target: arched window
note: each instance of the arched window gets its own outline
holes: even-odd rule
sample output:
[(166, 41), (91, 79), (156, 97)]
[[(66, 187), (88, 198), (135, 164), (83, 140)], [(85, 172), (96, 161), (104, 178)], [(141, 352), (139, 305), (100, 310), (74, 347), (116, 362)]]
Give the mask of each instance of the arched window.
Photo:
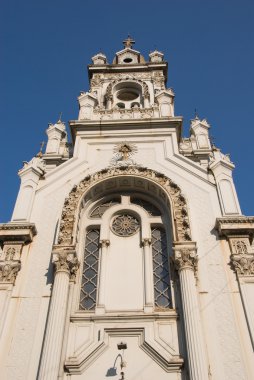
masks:
[[(167, 236), (169, 227), (160, 205), (149, 197), (145, 195), (135, 193), (135, 195), (126, 192), (121, 195), (103, 198), (90, 204), (85, 212), (86, 226), (82, 278), (81, 282), (80, 305), (81, 310), (93, 311), (97, 307), (103, 304), (108, 311), (142, 310), (148, 305), (154, 309), (166, 310), (172, 306), (169, 259), (170, 249), (170, 240)], [(108, 241), (107, 245), (103, 248), (99, 241)], [(144, 247), (144, 240), (149, 241), (149, 247)]]

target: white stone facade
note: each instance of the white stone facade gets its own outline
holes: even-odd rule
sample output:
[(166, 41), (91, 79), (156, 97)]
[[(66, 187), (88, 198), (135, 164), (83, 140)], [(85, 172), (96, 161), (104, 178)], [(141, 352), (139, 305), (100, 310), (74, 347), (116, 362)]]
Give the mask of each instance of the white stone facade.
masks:
[(89, 65), (90, 90), (78, 97), (80, 109), (78, 119), (70, 122), (72, 144), (68, 143), (65, 126), (61, 120), (47, 128), (48, 143), (44, 154), (40, 153), (20, 170), (21, 185), (11, 222), (0, 225), (0, 238), (2, 245), (0, 260), (0, 371), (2, 380), (84, 380), (105, 379), (152, 380), (156, 379), (187, 380), (252, 380), (254, 376), (253, 352), (254, 336), (254, 253), (252, 242), (254, 227), (254, 217), (245, 217), (241, 213), (232, 177), (233, 162), (210, 143), (208, 122), (197, 117), (191, 122), (189, 139), (182, 136), (182, 118), (174, 115), (174, 91), (166, 88), (167, 66), (160, 51), (150, 53), (148, 63), (141, 54), (132, 48), (134, 41), (128, 37), (124, 42), (124, 49), (116, 53), (113, 64), (109, 64), (105, 55), (100, 53), (92, 58), (93, 64)]

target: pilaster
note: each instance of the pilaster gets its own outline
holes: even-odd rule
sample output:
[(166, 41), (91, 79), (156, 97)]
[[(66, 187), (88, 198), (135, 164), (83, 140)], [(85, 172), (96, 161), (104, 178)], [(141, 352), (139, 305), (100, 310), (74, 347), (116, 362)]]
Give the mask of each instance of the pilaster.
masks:
[(107, 254), (107, 250), (110, 244), (110, 242), (108, 239), (104, 239), (100, 241), (101, 252), (100, 257), (100, 271), (99, 276), (100, 282), (99, 280), (98, 295), (98, 304), (96, 307), (96, 314), (104, 314), (105, 312), (105, 291), (106, 271), (106, 264), (107, 260), (106, 256)]
[(79, 264), (76, 253), (73, 249), (56, 248), (53, 253), (53, 262), (55, 273), (53, 288), (49, 313), (46, 329), (46, 333), (39, 374), (39, 380), (56, 380), (58, 376), (61, 359), (61, 355), (63, 342), (67, 308), (69, 291), (69, 282), (74, 281)]
[(29, 244), (37, 233), (36, 229), (34, 224), (26, 223), (28, 224), (14, 223), (7, 223), (5, 224), (0, 224), (0, 242), (3, 248), (0, 258), (0, 351), (4, 350), (5, 344), (2, 334), (6, 325), (6, 316), (8, 313), (10, 300), (12, 295), (12, 293), (16, 278), (21, 268), (21, 259), (22, 249), (25, 244)]
[(176, 242), (174, 245), (174, 256), (173, 258), (176, 270), (177, 270), (179, 275), (184, 323), (188, 362), (190, 380), (208, 380), (208, 367), (206, 359), (204, 342), (199, 307), (196, 283), (197, 266), (198, 260), (196, 249), (196, 244), (193, 242)]
[(145, 300), (144, 311), (147, 312), (152, 312), (153, 310), (154, 303), (152, 290), (153, 288), (153, 279), (151, 269), (152, 258), (151, 249), (151, 239), (149, 238), (144, 238), (142, 241), (143, 250), (144, 256), (144, 282), (145, 296)]
[(254, 302), (253, 298), (254, 286), (254, 251), (251, 243), (253, 239), (254, 229), (254, 217), (242, 217), (222, 218), (218, 218), (216, 222), (216, 226), (221, 237), (226, 237), (229, 243), (230, 251), (231, 252), (230, 261), (231, 267), (236, 274), (244, 310), (249, 330), (251, 342), (254, 348)]

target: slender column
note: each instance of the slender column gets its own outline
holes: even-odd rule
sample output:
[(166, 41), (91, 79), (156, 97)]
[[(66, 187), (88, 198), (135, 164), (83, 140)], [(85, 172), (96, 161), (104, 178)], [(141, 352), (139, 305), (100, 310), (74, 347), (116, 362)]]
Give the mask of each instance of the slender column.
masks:
[(145, 311), (151, 311), (151, 308), (153, 308), (153, 294), (152, 290), (153, 282), (152, 284), (151, 264), (152, 262), (150, 244), (151, 246), (151, 239), (147, 238), (142, 239), (142, 243), (144, 251), (144, 277), (145, 285), (144, 283), (145, 291)]
[(188, 244), (180, 244), (174, 248), (174, 262), (179, 274), (184, 323), (187, 349), (187, 351), (189, 372), (191, 380), (208, 380), (208, 369), (206, 361), (204, 343), (202, 333), (198, 302), (196, 285), (195, 272), (197, 269), (197, 259), (196, 248), (194, 243), (188, 245)]
[(57, 380), (61, 358), (61, 353), (64, 334), (65, 321), (68, 301), (69, 285), (70, 278), (75, 277), (79, 264), (74, 251), (68, 251), (65, 250), (53, 253), (53, 263), (55, 267), (55, 275), (53, 289), (51, 299), (49, 315), (47, 324), (46, 333), (39, 374), (39, 380)]
[(103, 313), (105, 310), (105, 289), (106, 269), (106, 257), (107, 249), (110, 243), (110, 241), (105, 239), (100, 241), (101, 248), (100, 265), (99, 281), (98, 298), (98, 305), (96, 308), (96, 312), (99, 313)]

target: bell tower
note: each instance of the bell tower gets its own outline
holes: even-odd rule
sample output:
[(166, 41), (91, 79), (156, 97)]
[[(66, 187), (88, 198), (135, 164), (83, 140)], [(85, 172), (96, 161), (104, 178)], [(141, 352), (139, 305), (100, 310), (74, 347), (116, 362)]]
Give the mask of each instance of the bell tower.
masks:
[(56, 380), (112, 379), (147, 380), (228, 380), (251, 379), (254, 372), (252, 356), (254, 327), (253, 318), (254, 251), (253, 247), (254, 217), (242, 216), (232, 176), (234, 165), (228, 155), (224, 155), (210, 140), (210, 124), (196, 115), (190, 123), (190, 133), (187, 138), (182, 135), (183, 118), (174, 114), (174, 90), (167, 86), (168, 65), (161, 51), (151, 51), (147, 59), (134, 47), (135, 42), (129, 35), (123, 42), (123, 49), (117, 52), (110, 64), (104, 53), (100, 52), (92, 57), (92, 63), (88, 65), (89, 89), (78, 96), (79, 112), (76, 120), (69, 121), (71, 139), (69, 143), (65, 122), (60, 119), (54, 124), (49, 124), (46, 132), (48, 139), (46, 146), (19, 171), (21, 184), (11, 222), (0, 225), (1, 254), (0, 259), (0, 363), (1, 379)]

